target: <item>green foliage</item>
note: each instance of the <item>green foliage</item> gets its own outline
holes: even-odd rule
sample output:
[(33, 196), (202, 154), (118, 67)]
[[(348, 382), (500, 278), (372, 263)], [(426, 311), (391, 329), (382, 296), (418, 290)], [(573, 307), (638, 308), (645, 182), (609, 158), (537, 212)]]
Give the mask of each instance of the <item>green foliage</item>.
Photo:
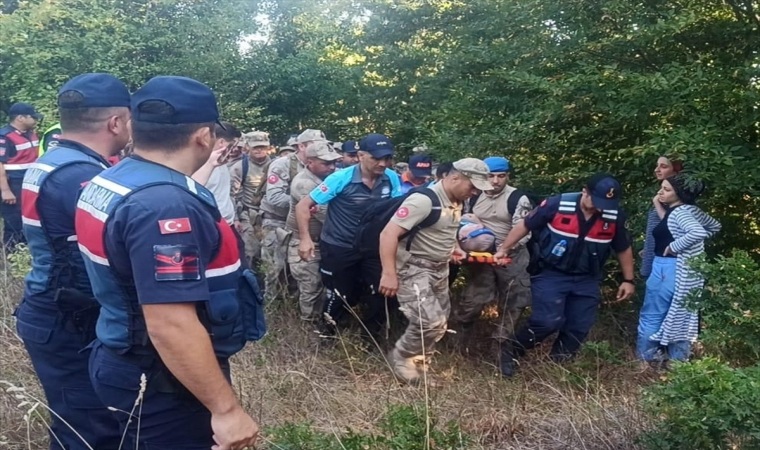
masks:
[(703, 323), (703, 331), (700, 338), (709, 354), (720, 356), (730, 362), (739, 365), (751, 365), (760, 360), (760, 265), (745, 251), (736, 251), (730, 256), (720, 256), (713, 262), (708, 262), (703, 259), (696, 261), (695, 268), (704, 275), (707, 282), (705, 289), (699, 297), (692, 300), (692, 306), (701, 312)]
[(31, 271), (32, 258), (27, 245), (25, 244), (18, 244), (16, 247), (14, 252), (9, 254), (7, 257), (9, 271), (12, 277), (16, 279), (22, 279)]
[(760, 447), (760, 365), (741, 369), (734, 369), (714, 358), (706, 358), (695, 362), (676, 365), (663, 384), (652, 385), (645, 393), (645, 407), (652, 417), (658, 418), (649, 433), (642, 437), (642, 443), (653, 450), (730, 450), (741, 449), (748, 450)]
[[(268, 437), (274, 447), (286, 450), (411, 450), (464, 450), (469, 448), (470, 440), (460, 432), (456, 424), (450, 423), (441, 429), (437, 428), (434, 420), (426, 416), (424, 407), (417, 405), (392, 405), (385, 416), (376, 424), (379, 431), (377, 434), (348, 430), (338, 433), (317, 431), (309, 424), (297, 424), (289, 423), (269, 430)], [(428, 419), (430, 427), (429, 440), (426, 426)]]

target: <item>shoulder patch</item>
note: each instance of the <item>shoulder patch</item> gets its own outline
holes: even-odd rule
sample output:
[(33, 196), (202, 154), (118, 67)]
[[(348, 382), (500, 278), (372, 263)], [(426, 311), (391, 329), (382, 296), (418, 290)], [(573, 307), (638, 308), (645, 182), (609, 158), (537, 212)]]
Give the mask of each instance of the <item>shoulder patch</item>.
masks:
[(163, 235), (167, 234), (186, 233), (191, 232), (192, 230), (189, 218), (174, 218), (176, 219), (159, 220), (158, 223), (160, 229), (160, 233)]
[(319, 190), (323, 193), (327, 193), (329, 191), (329, 187), (324, 183), (321, 183), (319, 186)]
[(275, 174), (273, 174), (268, 177), (268, 183), (270, 184), (274, 184), (278, 182), (280, 178)]
[(4, 147), (0, 147), (0, 156), (5, 156), (6, 152), (6, 148)]
[(153, 247), (154, 251), (155, 265), (155, 277), (156, 281), (179, 281), (200, 280), (199, 252), (195, 245), (157, 245)]
[(402, 207), (398, 209), (395, 215), (399, 218), (403, 219), (404, 218), (408, 217), (409, 213), (409, 209), (406, 207)]

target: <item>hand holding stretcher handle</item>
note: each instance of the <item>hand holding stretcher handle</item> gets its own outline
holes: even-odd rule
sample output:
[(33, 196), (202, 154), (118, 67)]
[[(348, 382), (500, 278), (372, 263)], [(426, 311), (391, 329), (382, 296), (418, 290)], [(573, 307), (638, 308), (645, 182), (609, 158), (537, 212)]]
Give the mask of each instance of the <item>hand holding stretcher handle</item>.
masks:
[(493, 254), (489, 252), (467, 252), (466, 263), (477, 263), (492, 264), (506, 265), (512, 262), (511, 258), (507, 257), (495, 260)]

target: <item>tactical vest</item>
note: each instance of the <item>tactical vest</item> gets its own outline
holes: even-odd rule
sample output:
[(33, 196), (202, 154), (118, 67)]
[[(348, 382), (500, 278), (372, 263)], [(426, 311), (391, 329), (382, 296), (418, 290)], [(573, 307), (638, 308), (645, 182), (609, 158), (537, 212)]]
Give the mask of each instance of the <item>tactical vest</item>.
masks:
[(15, 171), (21, 171), (26, 170), (31, 167), (38, 157), (39, 140), (35, 133), (31, 132), (31, 139), (29, 139), (18, 130), (14, 130), (7, 134), (6, 138), (14, 144), (16, 149), (16, 155), (8, 159), (4, 166), (5, 170), (10, 172)]
[(71, 297), (74, 291), (80, 292), (81, 307), (96, 305), (83, 261), (77, 245), (76, 235), (52, 238), (48, 233), (45, 224), (41, 222), (36, 202), (45, 189), (45, 183), (54, 172), (64, 167), (76, 164), (90, 164), (103, 169), (108, 168), (100, 160), (81, 151), (66, 147), (60, 147), (57, 151), (43, 156), (27, 170), (23, 180), (21, 195), (23, 233), (24, 231), (32, 258), (32, 268), (25, 280), (24, 300), (40, 307), (54, 309), (63, 289)]
[[(143, 189), (159, 185), (173, 185), (189, 193), (202, 203), (216, 221), (220, 236), (218, 251), (204, 270), (210, 292), (210, 300), (197, 305), (199, 319), (209, 333), (217, 357), (226, 358), (240, 350), (246, 342), (260, 339), (265, 333), (262, 299), (255, 277), (249, 270), (242, 272), (236, 238), (232, 229), (220, 215), (211, 192), (194, 182), (191, 178), (158, 164), (131, 158), (127, 158), (118, 165), (96, 177), (83, 189), (77, 205), (76, 226), (79, 243), (92, 284), (94, 294), (101, 306), (101, 312), (97, 325), (97, 336), (105, 346), (122, 353), (156, 354), (149, 341), (144, 319), (137, 297), (133, 279), (125, 277), (112, 269), (105, 241), (105, 233), (110, 219), (126, 198)], [(153, 260), (139, 263), (154, 264)]]
[[(589, 231), (583, 235), (577, 211), (581, 197), (581, 193), (567, 193), (561, 195), (559, 210), (550, 223), (540, 232), (540, 254), (543, 267), (570, 274), (580, 274), (599, 275), (605, 262), (609, 255), (611, 250), (610, 244), (614, 238), (616, 233), (617, 210), (603, 210), (600, 218), (597, 218)], [(561, 241), (566, 241), (566, 249), (561, 256), (555, 255), (553, 251)]]

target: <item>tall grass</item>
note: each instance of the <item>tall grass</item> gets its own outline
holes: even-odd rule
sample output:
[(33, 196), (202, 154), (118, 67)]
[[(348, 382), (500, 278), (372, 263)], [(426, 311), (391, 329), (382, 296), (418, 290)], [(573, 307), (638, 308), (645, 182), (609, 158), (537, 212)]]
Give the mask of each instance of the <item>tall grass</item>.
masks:
[[(340, 439), (348, 428), (356, 432), (379, 433), (378, 424), (392, 405), (426, 405), (437, 426), (453, 421), (473, 443), (467, 448), (488, 450), (537, 449), (639, 450), (635, 439), (649, 424), (638, 408), (639, 387), (650, 380), (637, 375), (632, 353), (626, 344), (631, 336), (619, 316), (631, 310), (629, 305), (606, 311), (591, 336), (591, 341), (575, 363), (562, 367), (550, 363), (541, 348), (522, 361), (519, 376), (506, 381), (499, 376), (493, 344), (485, 327), (468, 341), (468, 351), (462, 351), (462, 343), (449, 334), (440, 342), (435, 361), (426, 377), (425, 387), (406, 386), (395, 379), (385, 359), (385, 352), (401, 330), (396, 322), (389, 340), (369, 345), (360, 336), (360, 326), (354, 316), (354, 325), (340, 335), (340, 345), (324, 345), (311, 327), (300, 320), (296, 298), (270, 303), (268, 336), (257, 344), (250, 345), (232, 359), (233, 385), (244, 406), (265, 429), (288, 423), (310, 423), (313, 430), (330, 434)], [(12, 274), (7, 265), (0, 270), (0, 378), (40, 399), (44, 399), (22, 344), (16, 334), (12, 313), (21, 297), (22, 280)], [(23, 405), (12, 393), (0, 391), (0, 448), (14, 450), (47, 448), (46, 413), (27, 415), (29, 405)], [(262, 448), (277, 449), (264, 434)]]

